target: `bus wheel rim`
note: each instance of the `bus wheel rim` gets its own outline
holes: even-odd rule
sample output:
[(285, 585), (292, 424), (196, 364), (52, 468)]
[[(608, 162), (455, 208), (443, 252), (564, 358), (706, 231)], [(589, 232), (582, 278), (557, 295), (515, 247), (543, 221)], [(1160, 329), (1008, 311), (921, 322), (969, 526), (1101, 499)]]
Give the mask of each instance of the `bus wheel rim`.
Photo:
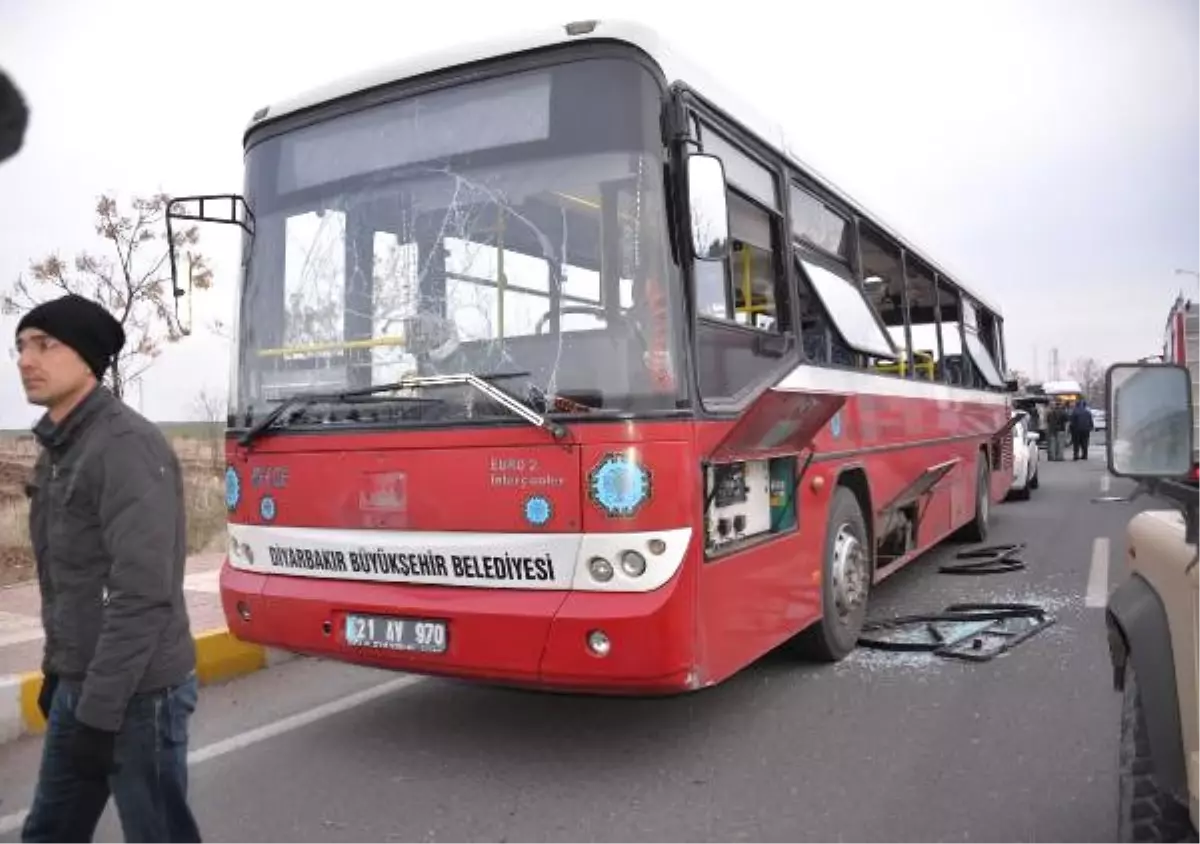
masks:
[(838, 530), (834, 543), (831, 568), (834, 603), (840, 616), (848, 615), (858, 608), (865, 600), (866, 588), (866, 556), (863, 546), (849, 524), (843, 524)]

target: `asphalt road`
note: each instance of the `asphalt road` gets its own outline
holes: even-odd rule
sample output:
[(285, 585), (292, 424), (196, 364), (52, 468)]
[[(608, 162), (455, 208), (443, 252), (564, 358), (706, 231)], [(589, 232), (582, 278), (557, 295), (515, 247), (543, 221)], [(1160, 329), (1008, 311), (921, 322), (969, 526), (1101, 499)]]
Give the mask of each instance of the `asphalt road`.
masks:
[[(1101, 451), (1088, 462), (1045, 464), (1032, 501), (1006, 503), (995, 508), (992, 542), (1028, 542), (1026, 571), (979, 577), (938, 575), (936, 562), (963, 547), (946, 545), (889, 580), (876, 591), (873, 616), (938, 610), (953, 601), (1027, 600), (1049, 607), (1057, 623), (997, 660), (976, 664), (861, 649), (840, 665), (816, 667), (771, 655), (720, 687), (668, 700), (621, 700), (536, 694), (409, 678), (304, 659), (203, 693), (193, 733), (193, 802), (206, 840), (382, 841), (549, 840), (922, 840), (1103, 841), (1114, 840), (1119, 699), (1111, 687), (1101, 608), (1093, 607), (1123, 575), (1124, 524), (1136, 509), (1154, 504), (1092, 504), (1095, 495), (1128, 493), (1127, 481), (1106, 482)], [(15, 814), (28, 805), (40, 745), (33, 738), (0, 749), (0, 828), (14, 841)], [(98, 839), (122, 840), (111, 807)]]

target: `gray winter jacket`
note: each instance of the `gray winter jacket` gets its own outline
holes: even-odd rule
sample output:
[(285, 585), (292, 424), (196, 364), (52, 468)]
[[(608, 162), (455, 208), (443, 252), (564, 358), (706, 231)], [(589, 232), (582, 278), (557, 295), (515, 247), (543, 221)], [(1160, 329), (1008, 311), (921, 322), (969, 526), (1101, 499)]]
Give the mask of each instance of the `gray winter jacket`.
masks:
[(37, 564), (46, 639), (42, 671), (83, 682), (76, 718), (96, 728), (115, 731), (121, 727), (127, 705), (134, 694), (162, 689), (183, 682), (195, 668), (195, 650), (183, 592), (186, 551), (186, 529), (182, 471), (174, 451), (160, 429), (99, 386), (56, 427), (46, 416), (33, 429), (43, 447), (29, 491), (31, 499), (30, 530)]

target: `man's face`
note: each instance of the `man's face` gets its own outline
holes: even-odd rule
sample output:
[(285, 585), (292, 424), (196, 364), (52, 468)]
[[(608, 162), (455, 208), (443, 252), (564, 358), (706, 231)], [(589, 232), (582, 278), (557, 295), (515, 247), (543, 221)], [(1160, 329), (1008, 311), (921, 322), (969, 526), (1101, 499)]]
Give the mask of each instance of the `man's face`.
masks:
[(27, 399), (31, 404), (51, 408), (77, 395), (89, 387), (96, 378), (80, 356), (72, 349), (39, 329), (30, 328), (22, 331), (17, 337), (18, 366)]

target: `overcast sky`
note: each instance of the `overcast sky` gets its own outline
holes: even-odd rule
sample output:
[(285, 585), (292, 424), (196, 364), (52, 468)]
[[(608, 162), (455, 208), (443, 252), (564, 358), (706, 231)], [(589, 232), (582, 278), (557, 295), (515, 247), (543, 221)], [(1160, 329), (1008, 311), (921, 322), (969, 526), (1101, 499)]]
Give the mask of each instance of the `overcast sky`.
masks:
[[(0, 168), (0, 285), (8, 285), (38, 256), (98, 245), (92, 227), (95, 197), (100, 191), (210, 193), (241, 190), (241, 132), (254, 110), (275, 99), (398, 57), (512, 30), (606, 15), (636, 19), (664, 29), (682, 51), (703, 62), (714, 76), (786, 127), (805, 158), (1004, 309), (1010, 365), (1047, 378), (1049, 350), (1056, 345), (1064, 368), (1081, 355), (1109, 362), (1158, 352), (1167, 311), (1179, 289), (1196, 297), (1197, 279), (1173, 271), (1200, 269), (1200, 74), (1196, 0), (797, 1), (774, 10), (742, 0), (733, 13), (619, 0), (437, 3), (212, 0), (187, 4), (126, 0), (0, 0), (0, 64), (21, 87), (33, 108), (26, 148)], [(189, 417), (199, 388), (224, 391), (229, 356), (218, 338), (197, 336), (171, 348), (145, 377), (144, 411), (157, 420)], [(197, 323), (232, 312), (233, 235), (209, 225), (202, 234), (217, 265), (217, 289), (197, 299)], [(12, 356), (0, 356), (0, 428), (29, 424), (38, 412), (25, 404)], [(10, 347), (14, 322), (0, 317), (0, 329)]]

